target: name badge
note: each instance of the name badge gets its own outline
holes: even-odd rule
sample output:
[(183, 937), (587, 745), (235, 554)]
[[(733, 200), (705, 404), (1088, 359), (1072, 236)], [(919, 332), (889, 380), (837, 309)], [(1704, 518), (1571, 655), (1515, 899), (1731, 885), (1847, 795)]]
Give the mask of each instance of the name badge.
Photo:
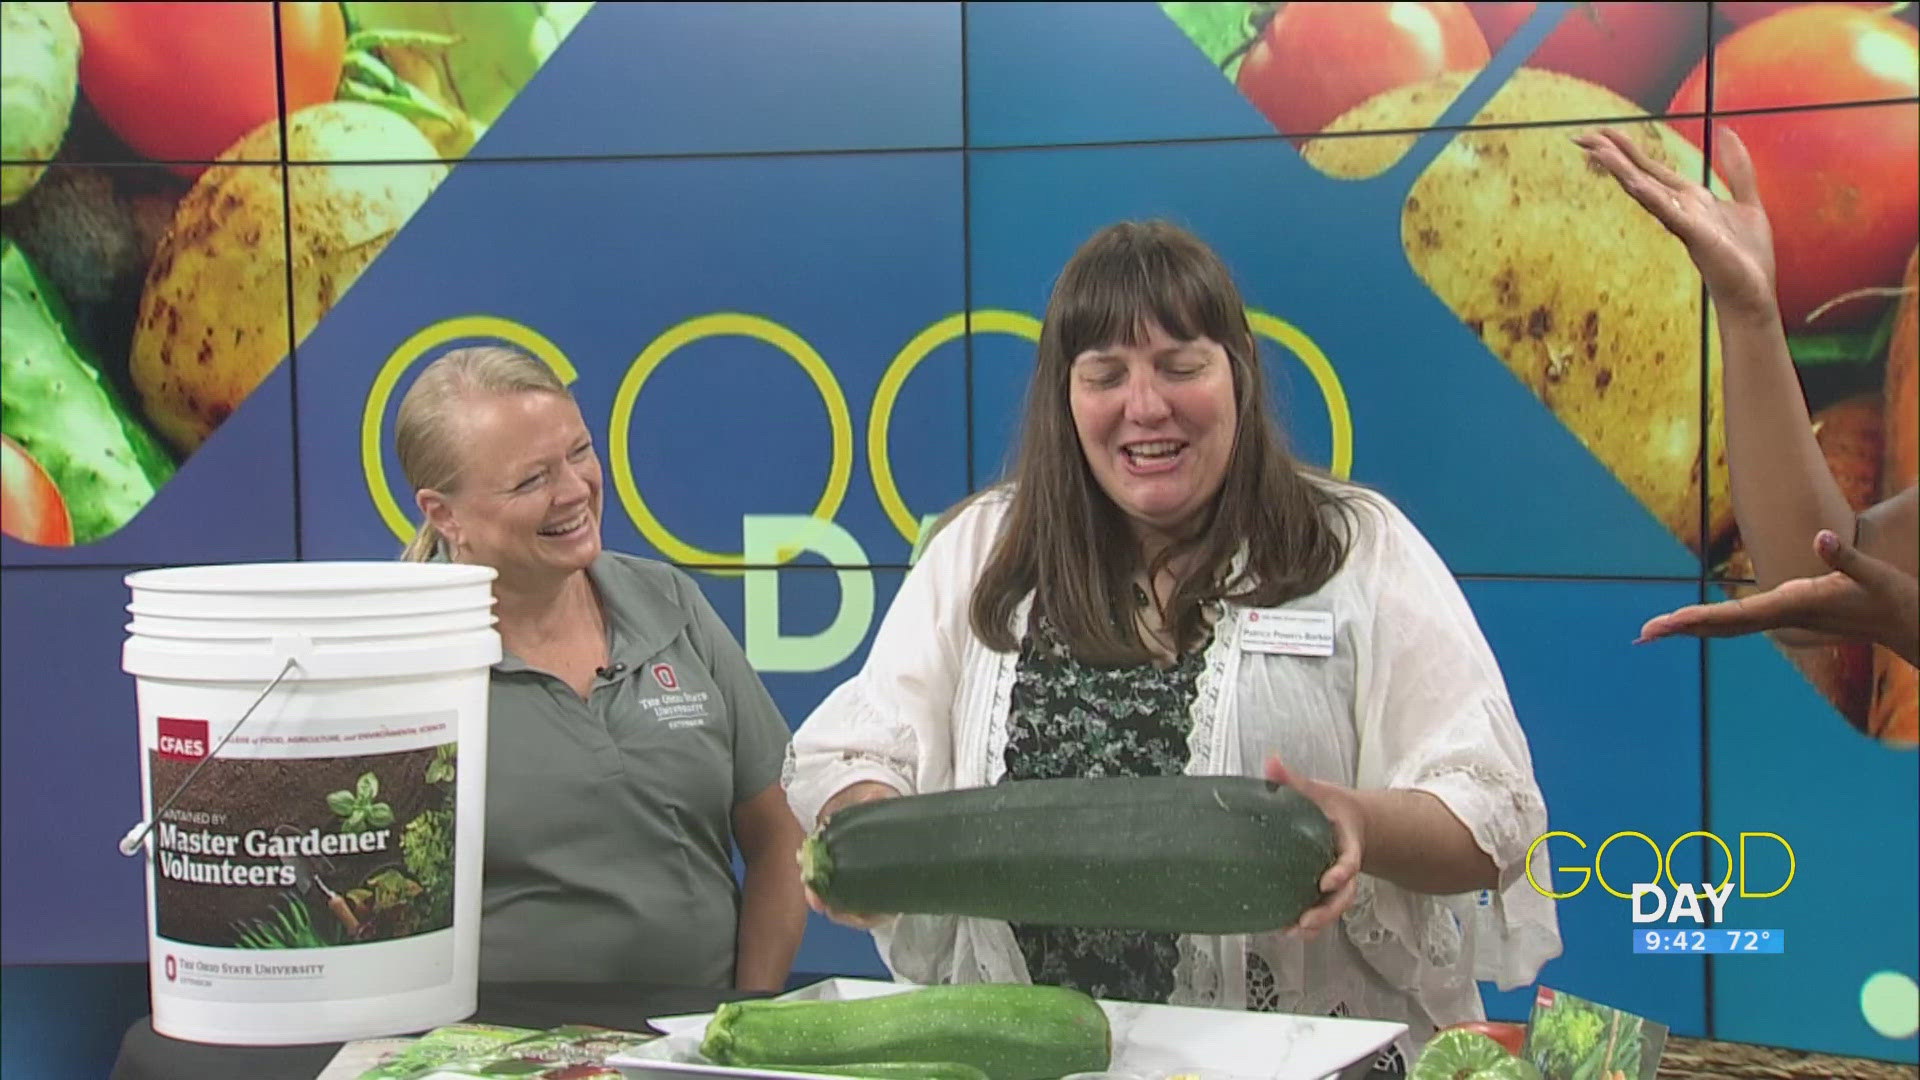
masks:
[(1245, 651), (1272, 654), (1326, 657), (1334, 654), (1334, 621), (1332, 612), (1273, 608), (1247, 610), (1241, 615), (1240, 644)]

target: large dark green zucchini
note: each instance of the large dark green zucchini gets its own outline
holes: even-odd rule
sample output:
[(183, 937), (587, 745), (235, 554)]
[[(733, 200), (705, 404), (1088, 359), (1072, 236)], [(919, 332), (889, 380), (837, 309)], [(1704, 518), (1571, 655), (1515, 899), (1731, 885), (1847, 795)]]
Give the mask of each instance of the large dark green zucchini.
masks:
[(857, 1063), (951, 1063), (981, 1070), (992, 1080), (1052, 1080), (1074, 1072), (1104, 1070), (1111, 1062), (1112, 1036), (1106, 1013), (1093, 998), (1072, 989), (1041, 985), (965, 984), (932, 986), (858, 1000), (748, 1000), (722, 1004), (709, 1022), (699, 1051), (714, 1064), (774, 1068), (785, 1066), (840, 1066)]
[(861, 803), (837, 812), (802, 845), (805, 882), (831, 907), (849, 913), (962, 915), (1028, 924), (1203, 934), (1249, 933), (1285, 929), (1320, 898), (1319, 880), (1336, 859), (1332, 825), (1319, 808), (1295, 790), (1252, 777), (1185, 776), (1034, 780)]

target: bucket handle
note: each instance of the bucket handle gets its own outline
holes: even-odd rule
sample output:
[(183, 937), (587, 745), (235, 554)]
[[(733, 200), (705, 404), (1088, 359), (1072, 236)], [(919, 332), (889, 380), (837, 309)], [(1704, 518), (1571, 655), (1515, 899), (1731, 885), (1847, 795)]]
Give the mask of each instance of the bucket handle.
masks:
[(310, 656), (313, 642), (304, 635), (288, 635), (274, 638), (274, 653), (284, 659), (280, 670), (260, 692), (216, 746), (199, 761), (152, 816), (139, 822), (123, 836), (118, 845), (119, 852), (124, 856), (131, 856), (141, 849), (158, 821), (192, 782), (204, 766), (213, 759), (267, 697), (284, 679), (292, 669)]

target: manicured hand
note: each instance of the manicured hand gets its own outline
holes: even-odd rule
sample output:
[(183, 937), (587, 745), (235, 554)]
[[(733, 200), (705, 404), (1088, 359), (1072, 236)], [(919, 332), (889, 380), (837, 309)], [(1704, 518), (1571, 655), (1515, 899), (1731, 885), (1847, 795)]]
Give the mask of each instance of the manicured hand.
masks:
[(1725, 311), (1770, 317), (1776, 312), (1774, 252), (1769, 222), (1758, 192), (1751, 159), (1737, 136), (1723, 126), (1716, 130), (1716, 162), (1734, 198), (1723, 201), (1696, 179), (1686, 177), (1652, 159), (1626, 135), (1613, 127), (1580, 134), (1572, 140), (1586, 151), (1590, 162), (1607, 173), (1684, 244), (1718, 305)]
[(1640, 632), (1640, 643), (1670, 636), (1727, 637), (1777, 630), (1804, 631), (1881, 644), (1920, 667), (1920, 579), (1858, 550), (1832, 532), (1823, 530), (1816, 539), (1815, 550), (1834, 571), (1818, 577), (1792, 579), (1764, 592), (1742, 599), (1686, 607), (1648, 621)]

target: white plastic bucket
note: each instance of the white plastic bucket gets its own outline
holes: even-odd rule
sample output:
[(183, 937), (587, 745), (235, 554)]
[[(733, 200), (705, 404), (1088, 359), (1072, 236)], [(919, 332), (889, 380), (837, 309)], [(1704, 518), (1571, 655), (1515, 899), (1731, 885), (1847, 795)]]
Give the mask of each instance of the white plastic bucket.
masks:
[(133, 573), (123, 668), (136, 679), (149, 874), (147, 891), (153, 1026), (162, 1035), (195, 1043), (293, 1045), (393, 1036), (460, 1021), (476, 1008), (487, 737), (488, 672), (501, 655), (489, 568), (445, 563), (306, 562), (182, 567)]

